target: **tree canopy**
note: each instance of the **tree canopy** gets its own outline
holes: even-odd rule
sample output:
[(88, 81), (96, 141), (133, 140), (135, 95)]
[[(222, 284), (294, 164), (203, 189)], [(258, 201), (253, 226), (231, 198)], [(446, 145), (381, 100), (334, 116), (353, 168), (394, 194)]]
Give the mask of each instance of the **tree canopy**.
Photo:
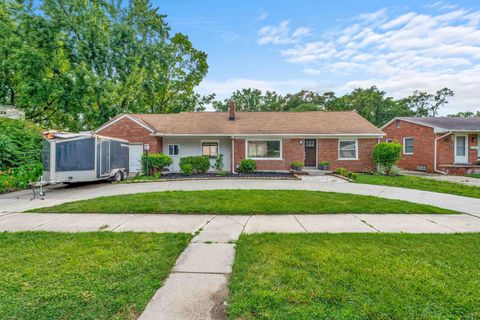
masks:
[(25, 111), (27, 119), (46, 127), (77, 130), (94, 128), (121, 112), (172, 112), (202, 110), (214, 97), (195, 94), (194, 89), (208, 72), (207, 54), (194, 48), (186, 35), (180, 33), (172, 34), (164, 16), (146, 0), (132, 0), (127, 3), (111, 0), (45, 0), (36, 8), (31, 1), (0, 0), (0, 104), (12, 105)]
[(373, 86), (365, 89), (358, 88), (349, 93), (339, 97), (333, 92), (318, 93), (314, 91), (304, 90), (294, 94), (281, 95), (273, 91), (267, 91), (263, 93), (259, 90), (250, 88), (235, 91), (232, 96), (222, 101), (214, 101), (213, 106), (216, 111), (227, 111), (231, 99), (235, 100), (238, 111), (339, 111), (354, 110), (374, 124), (380, 126), (397, 116), (437, 116), (439, 108), (448, 103), (448, 98), (454, 95), (453, 91), (447, 88), (442, 89), (433, 94), (416, 90), (411, 96), (401, 99), (395, 99), (386, 95), (384, 91)]

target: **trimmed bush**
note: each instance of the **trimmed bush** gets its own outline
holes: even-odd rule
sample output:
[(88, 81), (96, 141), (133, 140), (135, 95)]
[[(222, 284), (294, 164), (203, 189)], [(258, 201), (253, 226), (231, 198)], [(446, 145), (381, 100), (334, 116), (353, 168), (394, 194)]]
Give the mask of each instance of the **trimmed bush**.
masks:
[(240, 163), (238, 171), (241, 173), (254, 173), (256, 170), (256, 163), (254, 160), (250, 159), (244, 159), (240, 161)]
[(208, 157), (206, 156), (191, 156), (189, 157), (185, 157), (180, 159), (180, 167), (182, 167), (182, 165), (190, 164), (192, 167), (192, 172), (197, 173), (206, 173), (210, 168), (210, 161)]
[[(148, 157), (148, 174), (153, 174), (162, 172), (164, 168), (170, 166), (173, 162), (172, 158), (162, 153), (157, 153), (159, 154), (149, 154)], [(145, 155), (142, 155), (142, 171), (146, 174), (147, 174), (146, 170), (147, 158)]]
[(372, 154), (372, 158), (376, 165), (378, 170), (383, 172), (387, 175), (392, 175), (395, 166), (397, 162), (401, 159), (401, 155), (402, 147), (399, 143), (391, 143), (383, 142), (376, 145), (374, 150)]
[(344, 168), (337, 168), (335, 171), (336, 174), (349, 178), (353, 180), (355, 180), (358, 176), (358, 174), (350, 171), (348, 169)]
[(188, 176), (192, 174), (193, 170), (193, 168), (191, 164), (189, 163), (182, 163), (184, 164), (180, 164), (180, 169), (182, 173)]

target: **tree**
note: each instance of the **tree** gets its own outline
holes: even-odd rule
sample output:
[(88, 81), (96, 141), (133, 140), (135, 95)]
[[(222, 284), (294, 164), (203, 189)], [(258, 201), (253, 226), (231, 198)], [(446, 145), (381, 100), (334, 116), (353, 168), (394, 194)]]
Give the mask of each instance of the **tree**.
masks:
[(267, 91), (264, 95), (261, 90), (256, 89), (246, 88), (247, 89), (238, 90), (233, 93), (232, 96), (222, 101), (214, 101), (213, 106), (216, 111), (226, 112), (229, 108), (229, 101), (233, 99), (235, 102), (237, 111), (247, 111), (251, 112), (258, 111), (284, 111), (285, 101), (282, 96), (273, 91)]
[(450, 114), (446, 116), (450, 117), (480, 117), (480, 111), (473, 112), (471, 111), (468, 111), (464, 112), (459, 112), (455, 114)]
[(133, 0), (127, 3), (111, 0), (102, 1), (88, 0), (44, 0), (39, 8), (34, 8), (31, 1), (19, 2), (12, 0), (0, 0), (0, 103), (7, 103), (25, 110), (27, 118), (43, 126), (72, 130), (91, 129), (121, 112), (174, 112), (200, 110), (214, 98), (195, 95), (194, 89), (208, 72), (207, 55), (193, 47), (187, 36), (179, 33), (172, 35), (163, 15), (159, 14), (157, 8), (153, 8), (149, 0)]
[(372, 154), (372, 158), (374, 162), (377, 166), (378, 170), (386, 173), (384, 174), (390, 175), (393, 173), (393, 169), (397, 162), (400, 160), (401, 156), (402, 145), (397, 143), (391, 143), (383, 142), (377, 144)]
[(444, 88), (439, 90), (434, 94), (429, 93), (416, 90), (414, 94), (404, 99), (407, 104), (411, 110), (415, 110), (415, 115), (421, 117), (435, 117), (438, 113), (438, 109), (448, 103), (448, 98), (454, 96), (454, 92), (448, 88)]

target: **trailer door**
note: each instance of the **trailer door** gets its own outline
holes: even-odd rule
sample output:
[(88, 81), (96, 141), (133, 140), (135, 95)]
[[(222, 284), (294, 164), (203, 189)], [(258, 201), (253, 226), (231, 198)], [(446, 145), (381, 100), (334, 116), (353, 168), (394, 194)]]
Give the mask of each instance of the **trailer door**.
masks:
[(106, 176), (110, 175), (110, 141), (108, 140), (103, 139), (99, 139), (99, 159), (98, 163), (99, 167), (99, 175), (102, 176)]

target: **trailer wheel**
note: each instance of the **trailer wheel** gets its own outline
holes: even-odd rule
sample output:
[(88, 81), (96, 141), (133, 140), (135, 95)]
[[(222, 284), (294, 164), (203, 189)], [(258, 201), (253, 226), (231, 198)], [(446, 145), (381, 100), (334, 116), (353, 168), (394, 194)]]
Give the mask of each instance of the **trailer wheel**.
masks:
[(122, 174), (120, 170), (118, 170), (114, 175), (113, 180), (116, 182), (120, 182), (122, 179)]

